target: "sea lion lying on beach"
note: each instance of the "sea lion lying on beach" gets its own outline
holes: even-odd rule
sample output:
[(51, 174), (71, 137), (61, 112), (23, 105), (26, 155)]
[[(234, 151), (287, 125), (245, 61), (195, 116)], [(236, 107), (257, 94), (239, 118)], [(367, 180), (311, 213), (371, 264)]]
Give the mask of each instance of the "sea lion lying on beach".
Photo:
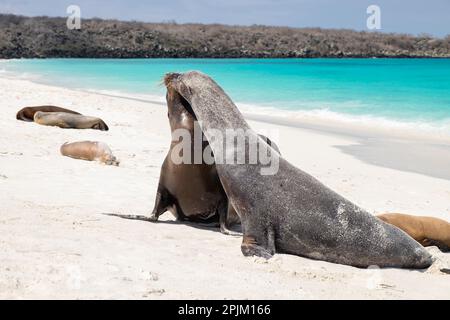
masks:
[[(225, 234), (236, 234), (228, 230), (232, 225), (239, 222), (239, 218), (229, 201), (222, 186), (214, 164), (207, 164), (201, 156), (199, 162), (195, 163), (195, 151), (194, 140), (197, 134), (200, 139), (198, 147), (202, 155), (209, 144), (204, 138), (192, 112), (187, 110), (189, 107), (185, 100), (170, 85), (170, 77), (165, 79), (167, 90), (166, 98), (168, 109), (168, 116), (172, 134), (172, 142), (168, 153), (162, 165), (156, 197), (155, 205), (149, 220), (156, 221), (162, 213), (169, 211), (179, 220), (186, 220), (196, 222), (219, 222), (221, 232)], [(177, 132), (183, 134), (183, 138), (189, 139), (190, 156), (182, 164), (173, 160), (179, 154), (171, 154), (178, 151), (177, 146), (180, 141), (181, 136), (174, 136)], [(268, 138), (261, 136), (267, 143), (278, 149)]]
[(45, 112), (37, 111), (34, 116), (34, 122), (42, 125), (51, 126), (56, 126), (61, 128), (84, 129), (94, 129), (104, 131), (108, 131), (109, 129), (105, 122), (99, 118), (62, 112)]
[(39, 111), (46, 112), (63, 112), (67, 113), (80, 115), (80, 113), (67, 109), (55, 106), (38, 106), (34, 107), (26, 107), (20, 110), (16, 115), (16, 119), (29, 122), (33, 122), (35, 113)]
[(405, 232), (418, 242), (424, 246), (437, 246), (441, 251), (446, 252), (450, 251), (450, 223), (444, 220), (438, 218), (421, 216), (415, 216), (397, 213), (384, 213), (376, 216), (380, 219), (399, 228)]
[[(337, 263), (361, 267), (376, 265), (382, 267), (425, 268), (431, 265), (432, 257), (422, 246), (398, 228), (383, 222), (330, 189), (309, 174), (293, 166), (265, 143), (249, 126), (238, 109), (222, 89), (208, 76), (198, 72), (189, 72), (182, 74), (173, 73), (167, 76), (170, 86), (184, 98), (186, 107), (197, 118), (214, 154), (217, 172), (226, 193), (241, 220), (243, 231), (242, 253), (247, 256), (258, 256), (269, 258), (276, 252), (291, 254)], [(245, 150), (265, 150), (269, 156), (268, 166), (259, 158), (256, 163), (250, 162)], [(240, 142), (226, 143), (218, 137), (227, 137), (227, 130), (236, 132)], [(239, 158), (245, 156), (245, 164), (239, 164), (232, 160)]]
[(91, 161), (97, 161), (104, 164), (109, 165), (113, 165), (118, 166), (119, 162), (115, 156), (113, 155), (111, 150), (107, 144), (102, 142), (92, 141), (83, 141), (79, 142), (69, 143), (67, 142), (61, 146), (60, 151), (63, 156), (67, 156), (75, 159), (79, 159)]

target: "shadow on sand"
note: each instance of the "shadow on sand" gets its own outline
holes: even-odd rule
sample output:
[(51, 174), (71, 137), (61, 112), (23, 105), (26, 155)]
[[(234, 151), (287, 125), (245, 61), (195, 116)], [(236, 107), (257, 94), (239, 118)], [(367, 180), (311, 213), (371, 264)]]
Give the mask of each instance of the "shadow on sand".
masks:
[[(159, 220), (155, 222), (150, 220), (147, 216), (141, 215), (124, 214), (110, 213), (100, 213), (103, 215), (121, 218), (122, 219), (135, 220), (148, 222), (161, 224), (178, 225), (185, 225), (193, 228), (210, 231), (216, 232), (220, 233), (219, 222), (214, 222), (206, 223), (186, 221), (174, 220)], [(231, 230), (237, 232), (241, 232), (241, 225), (236, 225), (231, 228)]]

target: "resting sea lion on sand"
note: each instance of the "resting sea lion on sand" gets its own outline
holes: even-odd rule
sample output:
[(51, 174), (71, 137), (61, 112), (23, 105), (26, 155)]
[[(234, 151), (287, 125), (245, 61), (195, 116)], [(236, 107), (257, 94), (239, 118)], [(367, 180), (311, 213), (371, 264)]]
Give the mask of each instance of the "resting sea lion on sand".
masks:
[(16, 118), (18, 120), (26, 121), (29, 122), (33, 122), (34, 120), (34, 114), (39, 111), (46, 112), (63, 112), (67, 113), (80, 115), (80, 113), (67, 109), (55, 106), (37, 106), (35, 107), (26, 107), (22, 109), (17, 113)]
[[(226, 193), (241, 220), (244, 235), (241, 249), (244, 255), (249, 256), (255, 255), (269, 258), (276, 252), (298, 255), (321, 260), (360, 267), (375, 265), (382, 267), (425, 268), (431, 265), (432, 257), (422, 246), (398, 228), (383, 222), (330, 189), (309, 174), (293, 166), (265, 143), (249, 126), (238, 109), (222, 89), (210, 77), (198, 72), (190, 72), (182, 74), (169, 74), (167, 78), (171, 87), (185, 99), (185, 108), (191, 108), (214, 153), (217, 172)], [(262, 150), (267, 150), (270, 157), (270, 168), (260, 159), (255, 163), (246, 160), (243, 165), (227, 160), (241, 157), (248, 150)], [(227, 131), (239, 131), (238, 137), (245, 144), (233, 142), (230, 146), (218, 137), (227, 135)], [(227, 161), (221, 161), (221, 155), (226, 157)]]
[(446, 252), (450, 251), (450, 223), (442, 219), (431, 217), (418, 216), (396, 213), (384, 213), (386, 214), (377, 215), (378, 218), (388, 223), (397, 227), (405, 232), (418, 242), (424, 246), (437, 246), (441, 251)]
[(118, 166), (119, 162), (113, 154), (111, 150), (107, 144), (102, 142), (90, 141), (80, 141), (82, 142), (66, 143), (60, 147), (60, 151), (63, 156), (67, 156), (75, 159), (79, 159), (91, 161), (98, 161), (107, 165), (113, 165)]
[(72, 114), (63, 112), (45, 112), (37, 111), (34, 116), (34, 122), (42, 125), (51, 126), (56, 126), (62, 128), (85, 129), (94, 129), (104, 131), (108, 131), (109, 129), (105, 122), (99, 118), (81, 115)]
[[(185, 100), (170, 85), (170, 78), (166, 78), (167, 93), (166, 97), (168, 108), (168, 116), (172, 133), (172, 140), (170, 149), (162, 165), (156, 198), (155, 205), (149, 220), (156, 221), (162, 213), (169, 211), (180, 220), (187, 220), (197, 222), (214, 222), (219, 220), (221, 232), (225, 234), (234, 234), (228, 229), (232, 225), (239, 222), (239, 218), (230, 204), (221, 184), (215, 165), (206, 163), (202, 157), (196, 165), (195, 158), (195, 148), (194, 143), (196, 119)], [(188, 135), (190, 151), (190, 157), (183, 164), (173, 161), (172, 152), (177, 152), (176, 147), (180, 141), (180, 137), (174, 135), (181, 130)], [(198, 146), (202, 155), (209, 143), (204, 139), (199, 126), (197, 128), (200, 139)], [(268, 144), (273, 144), (268, 138), (263, 137)]]

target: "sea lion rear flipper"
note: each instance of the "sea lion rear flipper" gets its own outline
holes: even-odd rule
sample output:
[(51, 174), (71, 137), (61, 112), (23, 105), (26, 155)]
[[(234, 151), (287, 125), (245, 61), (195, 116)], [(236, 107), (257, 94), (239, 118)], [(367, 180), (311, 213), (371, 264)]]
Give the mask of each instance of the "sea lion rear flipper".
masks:
[(159, 184), (155, 200), (155, 205), (153, 210), (149, 218), (149, 221), (157, 221), (160, 215), (164, 213), (167, 209), (169, 206), (173, 204), (173, 200), (171, 196), (167, 190)]

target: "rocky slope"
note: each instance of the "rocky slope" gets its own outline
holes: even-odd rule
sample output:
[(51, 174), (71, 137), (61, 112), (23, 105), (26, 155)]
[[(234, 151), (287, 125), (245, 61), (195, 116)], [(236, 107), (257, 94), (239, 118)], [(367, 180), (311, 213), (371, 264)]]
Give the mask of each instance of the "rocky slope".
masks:
[(439, 39), (428, 36), (415, 36), (366, 32), (358, 32), (347, 30), (301, 29), (282, 27), (252, 26), (248, 27), (238, 26), (163, 23), (145, 23), (95, 19), (83, 20), (81, 30), (69, 30), (66, 26), (66, 18), (26, 17), (11, 15), (0, 15), (0, 58), (38, 58), (61, 57), (115, 58), (180, 57), (203, 58), (225, 58), (248, 57), (262, 58), (301, 57), (450, 57), (450, 35), (443, 39)]

